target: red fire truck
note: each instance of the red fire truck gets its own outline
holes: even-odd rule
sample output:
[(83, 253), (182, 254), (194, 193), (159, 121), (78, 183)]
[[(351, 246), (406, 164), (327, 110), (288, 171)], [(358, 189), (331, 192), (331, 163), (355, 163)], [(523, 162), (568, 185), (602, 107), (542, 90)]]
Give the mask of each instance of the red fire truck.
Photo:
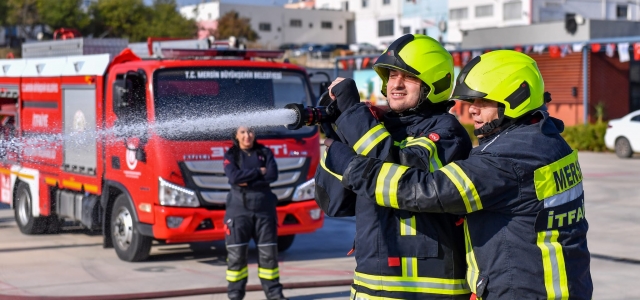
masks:
[[(148, 258), (153, 239), (165, 243), (181, 243), (224, 239), (223, 220), (226, 196), (230, 187), (223, 171), (222, 156), (231, 145), (229, 130), (221, 133), (213, 128), (195, 133), (156, 130), (154, 125), (177, 120), (194, 120), (242, 110), (263, 110), (281, 107), (288, 103), (299, 103), (308, 106), (315, 105), (308, 74), (300, 66), (268, 60), (280, 54), (269, 51), (223, 49), (161, 50), (160, 57), (141, 59), (127, 48), (116, 56), (106, 54), (54, 56), (71, 48), (90, 49), (91, 38), (46, 42), (47, 56), (55, 57), (0, 60), (0, 112), (3, 142), (0, 156), (0, 201), (12, 205), (19, 228), (25, 234), (53, 233), (72, 222), (103, 233), (105, 247), (114, 247), (120, 260), (139, 261)], [(279, 197), (278, 214), (279, 249), (284, 250), (292, 244), (295, 234), (313, 232), (323, 225), (323, 215), (314, 200), (314, 175), (319, 157), (319, 134), (317, 128), (307, 126), (293, 132), (280, 125), (257, 132), (259, 140), (274, 151), (280, 174), (271, 189)], [(67, 46), (79, 40), (84, 44), (77, 47)], [(73, 140), (68, 137), (84, 135), (85, 139)], [(34, 56), (35, 48), (23, 52)], [(122, 131), (117, 128), (139, 128)]]

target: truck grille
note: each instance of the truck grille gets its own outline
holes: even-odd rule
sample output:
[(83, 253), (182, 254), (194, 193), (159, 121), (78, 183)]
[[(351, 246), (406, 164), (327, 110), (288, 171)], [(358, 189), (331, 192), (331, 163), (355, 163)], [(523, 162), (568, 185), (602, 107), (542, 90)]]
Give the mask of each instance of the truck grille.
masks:
[[(180, 164), (180, 165), (187, 187), (194, 190), (198, 193), (201, 204), (206, 207), (224, 207), (227, 195), (231, 187), (228, 182), (228, 178), (224, 174), (223, 160), (208, 160), (206, 161), (186, 161)], [(290, 158), (276, 158), (279, 173), (278, 178), (275, 182), (271, 183), (272, 192), (277, 196), (280, 202), (289, 202), (296, 187), (300, 184), (306, 181), (306, 175), (309, 169), (309, 160), (305, 157), (292, 157)]]

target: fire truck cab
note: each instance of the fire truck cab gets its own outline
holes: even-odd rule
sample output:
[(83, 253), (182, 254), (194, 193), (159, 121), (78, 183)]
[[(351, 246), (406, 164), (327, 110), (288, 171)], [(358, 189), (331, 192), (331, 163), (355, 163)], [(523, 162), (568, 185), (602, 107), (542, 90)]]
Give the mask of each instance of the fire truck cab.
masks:
[[(161, 50), (158, 56), (143, 60), (127, 48), (118, 55), (108, 54), (76, 55), (0, 60), (0, 112), (3, 138), (0, 151), (0, 201), (12, 205), (19, 229), (25, 234), (54, 233), (70, 222), (104, 233), (104, 247), (114, 247), (119, 258), (126, 261), (139, 261), (148, 258), (153, 239), (165, 243), (183, 243), (224, 239), (224, 218), (226, 197), (230, 188), (223, 169), (223, 155), (231, 145), (231, 129), (206, 128), (213, 117), (228, 118), (228, 114), (270, 110), (294, 102), (309, 106), (315, 104), (307, 73), (300, 66), (272, 61), (279, 53), (268, 51), (221, 49)], [(278, 197), (278, 219), (279, 249), (284, 250), (290, 246), (296, 234), (312, 232), (323, 226), (323, 215), (314, 200), (314, 175), (319, 157), (319, 133), (316, 127), (307, 127), (291, 132), (281, 125), (257, 129), (258, 140), (273, 150), (280, 174), (271, 189)], [(82, 43), (86, 54), (92, 39), (72, 39), (52, 42), (49, 48), (64, 53), (70, 43)]]

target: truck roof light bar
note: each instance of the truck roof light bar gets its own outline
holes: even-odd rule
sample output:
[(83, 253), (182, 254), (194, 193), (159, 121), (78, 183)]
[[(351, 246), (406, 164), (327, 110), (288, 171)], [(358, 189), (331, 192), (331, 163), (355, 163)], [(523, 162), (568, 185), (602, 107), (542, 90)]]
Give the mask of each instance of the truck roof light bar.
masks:
[(273, 59), (280, 58), (284, 55), (284, 51), (272, 50), (251, 50), (229, 49), (162, 49), (162, 57), (168, 59), (190, 58), (197, 57), (239, 57), (247, 59), (254, 58), (268, 58)]

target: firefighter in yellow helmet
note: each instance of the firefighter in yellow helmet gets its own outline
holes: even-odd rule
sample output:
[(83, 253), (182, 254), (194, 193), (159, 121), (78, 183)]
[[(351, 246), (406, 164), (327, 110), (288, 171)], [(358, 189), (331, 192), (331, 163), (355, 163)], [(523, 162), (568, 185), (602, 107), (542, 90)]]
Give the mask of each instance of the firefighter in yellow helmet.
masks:
[(475, 134), (479, 137), (480, 145), (472, 150), (468, 159), (452, 162), (436, 171), (428, 173), (416, 168), (408, 168), (376, 159), (359, 156), (345, 144), (334, 142), (329, 148), (326, 160), (326, 167), (341, 177), (344, 186), (380, 206), (419, 212), (467, 214), (464, 224), (468, 283), (475, 296), (484, 299), (591, 299), (593, 287), (590, 272), (590, 258), (586, 237), (588, 226), (585, 216), (582, 176), (577, 154), (560, 135), (564, 128), (563, 121), (550, 117), (544, 106), (544, 82), (534, 60), (522, 53), (502, 49), (475, 58), (466, 65), (458, 76), (453, 98), (471, 102), (469, 110), (475, 122)]
[[(374, 68), (383, 82), (382, 93), (386, 95), (391, 110), (383, 113), (361, 102), (354, 80), (338, 78), (330, 88), (342, 115), (335, 121), (337, 136), (358, 154), (399, 164), (401, 168), (413, 167), (428, 172), (434, 172), (451, 161), (466, 158), (471, 148), (469, 136), (454, 116), (447, 112), (452, 102), (448, 101), (453, 85), (453, 61), (451, 55), (436, 41), (428, 36), (408, 34), (394, 41), (376, 61)], [(316, 176), (316, 197), (320, 206), (330, 216), (356, 216), (355, 258), (357, 263), (351, 295), (351, 299), (469, 299), (470, 291), (465, 281), (464, 236), (460, 215), (418, 212), (376, 205), (376, 198), (383, 202), (391, 199), (390, 194), (379, 196), (357, 196), (344, 190), (338, 175), (329, 171), (324, 164), (331, 162), (322, 158)]]

